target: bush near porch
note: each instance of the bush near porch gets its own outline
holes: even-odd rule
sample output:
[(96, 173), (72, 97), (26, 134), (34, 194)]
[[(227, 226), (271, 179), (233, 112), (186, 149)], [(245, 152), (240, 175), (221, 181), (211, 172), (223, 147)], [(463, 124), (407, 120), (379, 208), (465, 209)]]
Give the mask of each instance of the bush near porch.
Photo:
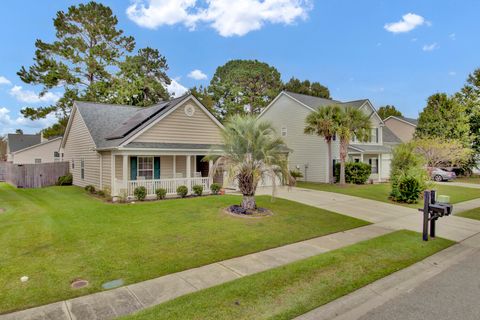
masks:
[[(361, 184), (365, 184), (371, 174), (371, 165), (361, 162), (346, 162), (345, 165), (345, 177), (346, 183)], [(334, 174), (337, 182), (339, 181), (340, 177), (340, 163), (336, 163), (335, 168)]]
[[(0, 314), (99, 291), (104, 282), (122, 278), (126, 284), (133, 283), (231, 258), (306, 239), (366, 225), (367, 222), (278, 198), (273, 203), (268, 196), (257, 196), (258, 204), (275, 212), (273, 216), (257, 219), (238, 218), (223, 213), (223, 209), (232, 204), (240, 202), (241, 197), (229, 195), (118, 205), (104, 202), (92, 197), (79, 187), (54, 187), (39, 189), (16, 189), (6, 184), (0, 184), (0, 206), (6, 210), (0, 216), (0, 271)], [(69, 283), (78, 278), (87, 280), (91, 283), (87, 288), (72, 290)], [(19, 281), (25, 274), (31, 279), (25, 283)]]

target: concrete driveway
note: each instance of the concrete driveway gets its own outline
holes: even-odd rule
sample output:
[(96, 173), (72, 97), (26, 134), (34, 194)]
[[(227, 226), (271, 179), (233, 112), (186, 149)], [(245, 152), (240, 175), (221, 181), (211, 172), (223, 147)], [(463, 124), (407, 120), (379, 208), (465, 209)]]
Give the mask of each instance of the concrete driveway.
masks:
[[(288, 188), (282, 187), (276, 189), (276, 197), (282, 198), (303, 203), (309, 205), (368, 221), (373, 223), (378, 226), (394, 229), (404, 229), (421, 232), (422, 228), (422, 215), (418, 210), (401, 206), (357, 197), (335, 193), (299, 188)], [(440, 220), (437, 224), (437, 236), (453, 240), (458, 242), (480, 233), (480, 221), (454, 216), (450, 216)], [(271, 188), (259, 188), (256, 194), (271, 194)], [(467, 202), (469, 207), (473, 206), (480, 207), (480, 199), (476, 199)], [(454, 205), (454, 213), (458, 208), (462, 207), (462, 203)]]

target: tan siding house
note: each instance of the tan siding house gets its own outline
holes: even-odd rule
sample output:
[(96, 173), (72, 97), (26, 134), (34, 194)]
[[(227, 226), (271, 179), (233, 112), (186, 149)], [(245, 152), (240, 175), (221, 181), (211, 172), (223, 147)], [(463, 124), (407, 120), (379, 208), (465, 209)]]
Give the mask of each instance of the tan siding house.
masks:
[(61, 156), (59, 152), (60, 143), (62, 138), (61, 137), (48, 140), (40, 143), (17, 151), (12, 154), (13, 163), (18, 164), (24, 164), (47, 163), (55, 162), (61, 160)]
[(414, 134), (417, 126), (417, 120), (409, 118), (402, 117), (390, 116), (384, 120), (385, 125), (403, 142), (408, 142), (413, 139)]
[(167, 189), (167, 194), (175, 194), (178, 185), (186, 185), (190, 190), (193, 185), (199, 184), (204, 186), (204, 190), (208, 191), (212, 182), (208, 175), (211, 162), (202, 161), (205, 155), (217, 149), (221, 141), (221, 131), (223, 127), (218, 120), (196, 99), (190, 94), (146, 108), (81, 102), (75, 102), (61, 147), (65, 155), (65, 160), (70, 161), (74, 185), (83, 186), (90, 184), (109, 192), (115, 197), (132, 197), (136, 187), (144, 185), (149, 196), (155, 196), (155, 190), (159, 188)]
[(389, 179), (391, 152), (391, 146), (400, 143), (399, 139), (387, 128), (368, 99), (347, 102), (343, 102), (284, 91), (277, 96), (261, 114), (259, 118), (270, 121), (285, 140), (291, 151), (288, 158), (290, 170), (297, 170), (303, 173), (305, 181), (320, 182), (328, 182), (329, 172), (334, 168), (334, 163), (339, 161), (339, 145), (337, 140), (332, 142), (332, 151), (333, 163), (328, 163), (327, 145), (322, 137), (304, 134), (305, 120), (308, 115), (319, 107), (335, 104), (341, 106), (351, 106), (363, 111), (370, 116), (372, 128), (372, 141), (366, 142), (351, 141), (349, 151), (349, 161), (360, 161), (372, 165), (372, 172), (370, 179), (374, 181), (384, 181)]

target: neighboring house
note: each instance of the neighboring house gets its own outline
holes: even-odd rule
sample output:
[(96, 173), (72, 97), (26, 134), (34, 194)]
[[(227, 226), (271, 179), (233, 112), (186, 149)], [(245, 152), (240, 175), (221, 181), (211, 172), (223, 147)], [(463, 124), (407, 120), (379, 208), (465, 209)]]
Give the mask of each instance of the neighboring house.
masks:
[(195, 184), (204, 185), (204, 190), (208, 192), (210, 185), (209, 168), (213, 163), (202, 161), (203, 157), (221, 143), (222, 124), (192, 95), (187, 95), (146, 108), (120, 105), (101, 104), (75, 101), (61, 145), (65, 161), (69, 161), (74, 185), (81, 186), (92, 185), (99, 189), (109, 191), (113, 196), (132, 197), (136, 186), (145, 186), (149, 196), (153, 196), (158, 188), (165, 188), (168, 194), (175, 194), (178, 185), (187, 185), (190, 189)]
[(15, 164), (28, 164), (49, 163), (56, 162), (61, 160), (61, 156), (59, 150), (62, 137), (58, 137), (50, 140), (45, 140), (42, 142), (19, 150), (12, 153), (12, 162)]
[(399, 116), (389, 116), (384, 120), (385, 126), (389, 128), (402, 142), (408, 142), (413, 139), (416, 128), (418, 124), (418, 120), (416, 119)]
[(6, 143), (6, 161), (13, 162), (13, 153), (20, 150), (39, 144), (42, 140), (41, 134), (8, 134), (4, 139)]
[(284, 139), (287, 145), (292, 151), (288, 157), (290, 170), (298, 170), (302, 172), (306, 181), (319, 182), (328, 182), (329, 172), (339, 160), (339, 141), (335, 140), (332, 144), (333, 163), (328, 163), (327, 145), (323, 138), (315, 135), (308, 135), (304, 133), (305, 121), (306, 117), (318, 107), (336, 104), (340, 106), (350, 106), (360, 109), (370, 116), (372, 124), (371, 141), (366, 143), (359, 142), (353, 139), (348, 150), (349, 161), (358, 161), (369, 163), (372, 167), (371, 179), (375, 181), (384, 181), (389, 179), (392, 146), (401, 142), (395, 134), (387, 128), (368, 99), (347, 102), (343, 102), (283, 91), (261, 113), (260, 118), (271, 122)]

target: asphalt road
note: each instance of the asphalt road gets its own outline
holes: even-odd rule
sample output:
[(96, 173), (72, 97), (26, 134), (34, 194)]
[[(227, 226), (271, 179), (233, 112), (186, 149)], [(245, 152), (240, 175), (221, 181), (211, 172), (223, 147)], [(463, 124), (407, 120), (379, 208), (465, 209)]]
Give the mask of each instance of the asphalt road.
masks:
[(480, 320), (480, 250), (477, 250), (472, 256), (453, 266), (447, 269), (443, 272), (421, 284), (410, 292), (389, 301), (383, 305), (372, 310), (359, 319), (366, 320), (458, 320)]

